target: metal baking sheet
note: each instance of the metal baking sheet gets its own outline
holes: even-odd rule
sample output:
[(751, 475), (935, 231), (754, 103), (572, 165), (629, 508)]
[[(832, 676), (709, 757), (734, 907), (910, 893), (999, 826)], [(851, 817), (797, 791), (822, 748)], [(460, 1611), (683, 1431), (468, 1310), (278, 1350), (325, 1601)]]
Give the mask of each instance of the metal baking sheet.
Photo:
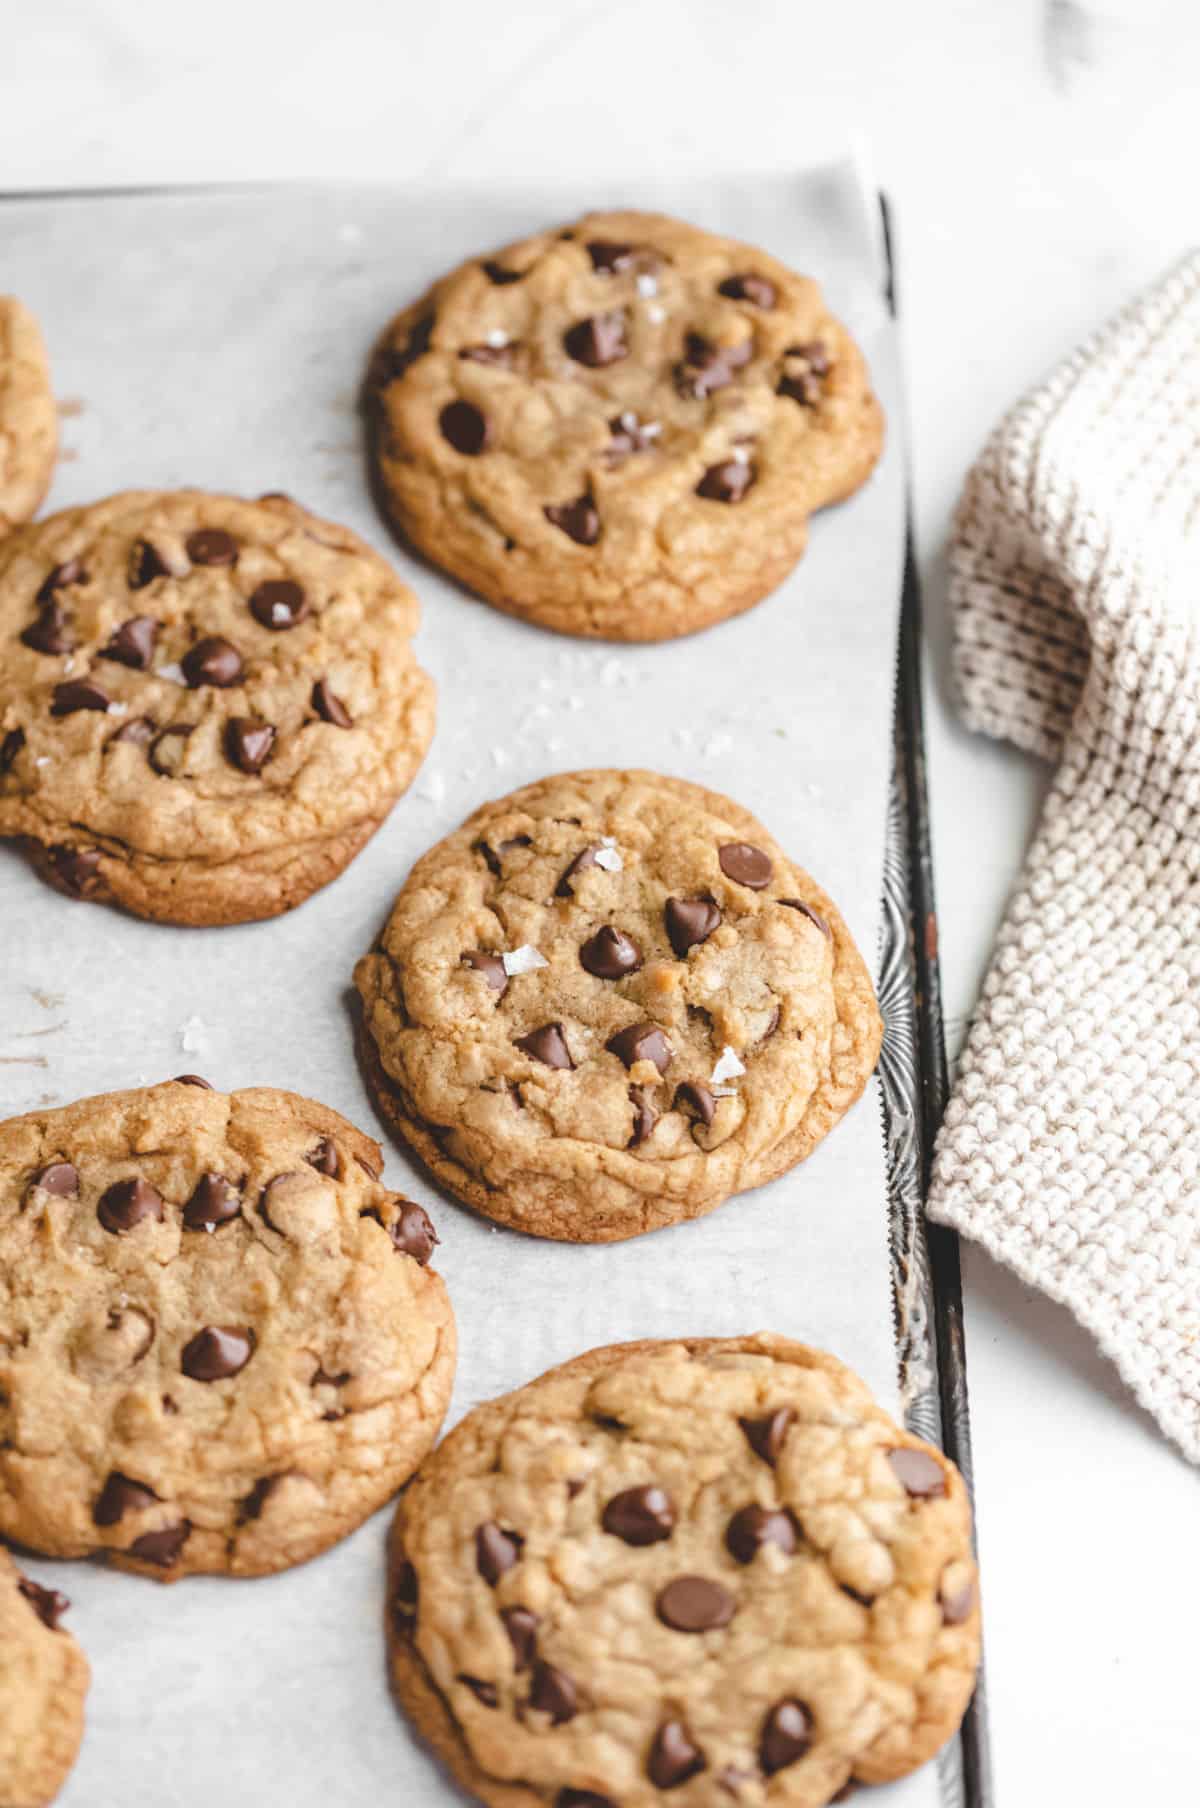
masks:
[[(0, 213), (3, 284), (33, 307), (45, 325), (62, 405), (64, 454), (47, 508), (85, 501), (126, 486), (194, 485), (251, 494), (279, 488), (361, 532), (389, 556), (423, 600), (418, 653), (441, 687), (437, 740), (413, 789), (346, 875), (295, 913), (274, 922), (218, 931), (159, 927), (56, 897), (7, 849), (0, 853), (0, 1048), (4, 1114), (197, 1069), (222, 1088), (274, 1083), (320, 1098), (379, 1133), (352, 1054), (349, 978), (415, 857), (483, 800), (553, 770), (614, 763), (651, 766), (730, 793), (751, 808), (836, 898), (865, 951), (879, 947), (906, 501), (897, 348), (874, 198), (848, 163), (793, 178), (642, 186), (613, 202), (660, 207), (746, 239), (817, 275), (864, 347), (892, 429), (880, 469), (856, 500), (818, 519), (803, 565), (768, 601), (739, 619), (684, 642), (637, 648), (565, 640), (499, 616), (396, 548), (372, 507), (355, 399), (369, 346), (387, 317), (453, 262), (593, 205), (593, 195), (439, 193), (373, 187), (10, 199)], [(269, 1581), (190, 1580), (166, 1589), (87, 1564), (27, 1566), (74, 1598), (70, 1623), (94, 1665), (86, 1738), (63, 1808), (293, 1804), (451, 1803), (461, 1798), (411, 1738), (387, 1693), (380, 1621), (385, 1513), (321, 1559)], [(857, 1369), (897, 1414), (936, 1396), (936, 1347), (916, 1294), (893, 1286), (896, 1225), (895, 1165), (875, 1086), (808, 1164), (699, 1222), (608, 1248), (554, 1245), (498, 1230), (442, 1197), (385, 1136), (387, 1180), (430, 1206), (443, 1239), (439, 1257), (458, 1315), (462, 1353), (450, 1419), (579, 1350), (628, 1337), (773, 1328), (830, 1348)], [(955, 1746), (945, 1759), (877, 1797), (898, 1808), (964, 1800)]]

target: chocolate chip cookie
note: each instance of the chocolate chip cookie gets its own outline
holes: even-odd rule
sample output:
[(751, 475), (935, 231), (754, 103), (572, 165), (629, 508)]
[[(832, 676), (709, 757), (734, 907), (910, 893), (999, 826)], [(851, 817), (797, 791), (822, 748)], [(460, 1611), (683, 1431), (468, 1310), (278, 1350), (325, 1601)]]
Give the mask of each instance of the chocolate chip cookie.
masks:
[(484, 807), (416, 864), (376, 947), (357, 966), (367, 1072), (383, 1116), (451, 1191), (493, 1219), (545, 1236), (578, 1241), (613, 1241), (698, 1215), (803, 1160), (860, 1095), (879, 1052), (881, 1022), (868, 972), (834, 904), (743, 808), (695, 785), (646, 772), (592, 771), (550, 777)]
[(46, 351), (37, 320), (16, 297), (0, 295), (0, 535), (32, 517), (48, 489), (54, 465), (57, 445), (57, 422)]
[(867, 477), (881, 451), (883, 418), (858, 346), (826, 309), (818, 285), (764, 252), (656, 214), (599, 212), (462, 265), (395, 319), (370, 363), (365, 397), (379, 491), (396, 526), (418, 550), (499, 608), (563, 632), (633, 641), (662, 640), (702, 628), (752, 606), (782, 581), (804, 551), (811, 512), (851, 494)]
[(970, 1510), (963, 1480), (942, 1453), (895, 1426), (858, 1378), (833, 1358), (776, 1335), (634, 1343), (595, 1350), (470, 1413), (425, 1464), (401, 1500), (392, 1530), (387, 1628), (392, 1678), (399, 1699), (428, 1743), (474, 1797), (497, 1808), (649, 1808), (666, 1797), (689, 1808), (820, 1808), (852, 1784), (889, 1782), (927, 1761), (956, 1730), (973, 1690), (980, 1635)]
[(43, 1808), (55, 1798), (74, 1762), (82, 1738), (85, 1699), (91, 1674), (85, 1656), (73, 1637), (59, 1623), (69, 1604), (65, 1596), (21, 1575), (4, 1549), (0, 1546), (0, 1803), (5, 1808)]
[(250, 501), (183, 491), (125, 493), (26, 527), (0, 545), (0, 835), (23, 837), (43, 874), (70, 896), (114, 902), (150, 918), (200, 926), (278, 915), (336, 877), (380, 825), (416, 773), (434, 730), (434, 687), (411, 653), (418, 603), (385, 562), (348, 529), (321, 520), (281, 495)]
[(438, 1239), (422, 1207), (384, 1189), (379, 1146), (322, 1104), (268, 1088), (221, 1094), (194, 1077), (29, 1114), (0, 1125), (0, 1533), (50, 1556), (75, 1557), (103, 1551), (117, 1565), (168, 1581), (191, 1572), (262, 1575), (305, 1561), (348, 1533), (395, 1492), (432, 1445), (449, 1397), (455, 1358), (454, 1323), (443, 1283), (429, 1263)]

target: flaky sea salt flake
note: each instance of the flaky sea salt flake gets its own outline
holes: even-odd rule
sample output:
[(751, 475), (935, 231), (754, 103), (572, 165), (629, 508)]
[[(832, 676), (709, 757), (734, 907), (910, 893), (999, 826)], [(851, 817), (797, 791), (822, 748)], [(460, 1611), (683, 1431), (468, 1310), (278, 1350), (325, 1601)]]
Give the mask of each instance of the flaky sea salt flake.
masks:
[(509, 978), (544, 968), (550, 963), (533, 945), (525, 944), (512, 951), (503, 953), (501, 958), (505, 973)]
[(726, 1044), (710, 1076), (712, 1084), (716, 1084), (744, 1075), (747, 1070), (732, 1047)]

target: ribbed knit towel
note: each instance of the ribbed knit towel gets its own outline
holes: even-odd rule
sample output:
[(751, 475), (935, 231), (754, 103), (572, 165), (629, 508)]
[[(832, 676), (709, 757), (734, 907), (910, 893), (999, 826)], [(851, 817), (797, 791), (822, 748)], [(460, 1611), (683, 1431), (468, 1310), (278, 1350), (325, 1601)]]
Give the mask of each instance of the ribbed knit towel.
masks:
[[(1200, 1462), (1200, 253), (1194, 254), (1099, 333), (1003, 420), (969, 478), (955, 523), (951, 559), (956, 674), (967, 724), (1058, 762), (1057, 773), (986, 977), (936, 1151), (929, 1215), (975, 1239), (1028, 1282), (1068, 1306), (1098, 1340), (1139, 1400), (1192, 1461)], [(961, 829), (982, 839), (986, 822)]]

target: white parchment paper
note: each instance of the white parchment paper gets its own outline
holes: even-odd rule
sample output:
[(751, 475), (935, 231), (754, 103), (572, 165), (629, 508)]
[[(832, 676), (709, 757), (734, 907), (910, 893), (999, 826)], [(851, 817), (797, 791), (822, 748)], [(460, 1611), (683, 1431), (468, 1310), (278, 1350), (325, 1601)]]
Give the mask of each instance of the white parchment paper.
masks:
[[(751, 808), (837, 899), (865, 950), (876, 949), (903, 524), (903, 476), (895, 336), (884, 309), (873, 200), (847, 166), (787, 181), (740, 180), (626, 190), (612, 202), (660, 206), (759, 244), (819, 278), (863, 345), (892, 426), (886, 457), (864, 493), (814, 523), (810, 552), (789, 582), (749, 614), (690, 640), (636, 649), (566, 640), (501, 617), (392, 545), (367, 495), (355, 398), (370, 344), (388, 317), (449, 265), (595, 203), (592, 195), (491, 196), (365, 189), (14, 200), (0, 206), (0, 287), (18, 293), (44, 321), (63, 410), (64, 454), (47, 508), (89, 500), (125, 486), (195, 485), (252, 495), (277, 488), (356, 528), (390, 556), (424, 602), (418, 653), (441, 687), (437, 739), (413, 790), (344, 877), (287, 918), (223, 931), (159, 927), (57, 897), (7, 848), (0, 850), (0, 1084), (4, 1114), (193, 1070), (223, 1088), (274, 1083), (322, 1099), (379, 1134), (353, 1055), (347, 999), (354, 960), (370, 943), (414, 858), (482, 801), (550, 771), (614, 763), (655, 767), (728, 792)], [(168, 1589), (85, 1564), (28, 1566), (74, 1599), (70, 1623), (94, 1665), (86, 1738), (63, 1808), (193, 1808), (455, 1802), (457, 1794), (410, 1738), (387, 1693), (380, 1626), (384, 1514), (316, 1563), (267, 1581), (189, 1580)], [(699, 1222), (612, 1247), (568, 1247), (500, 1231), (440, 1196), (388, 1140), (387, 1180), (432, 1208), (460, 1331), (462, 1353), (450, 1419), (580, 1350), (626, 1337), (776, 1329), (833, 1349), (896, 1407), (879, 1105), (873, 1089), (807, 1165)], [(886, 1795), (910, 1808), (936, 1801), (933, 1768)]]

